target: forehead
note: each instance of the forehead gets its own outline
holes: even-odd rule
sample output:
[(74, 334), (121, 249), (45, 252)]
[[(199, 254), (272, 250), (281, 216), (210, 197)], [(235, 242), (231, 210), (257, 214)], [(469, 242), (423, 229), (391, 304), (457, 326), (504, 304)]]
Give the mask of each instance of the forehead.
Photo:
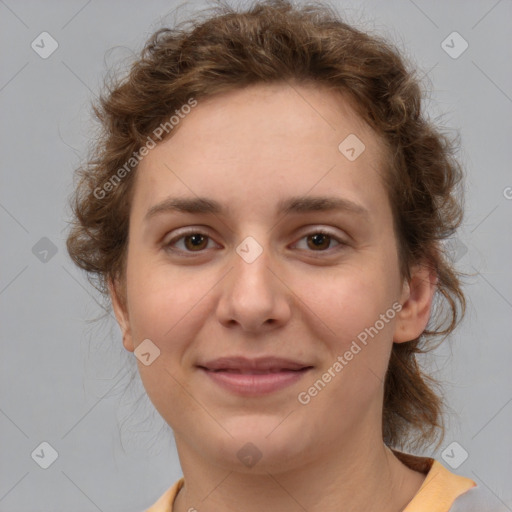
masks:
[(203, 99), (181, 119), (169, 138), (157, 145), (140, 163), (136, 175), (136, 189), (133, 208), (148, 208), (171, 193), (183, 196), (210, 196), (247, 210), (253, 205), (261, 214), (261, 207), (266, 211), (286, 197), (307, 194), (310, 190), (323, 195), (338, 190), (349, 201), (367, 196), (367, 201), (382, 193), (382, 181), (380, 177), (383, 171), (384, 147), (381, 140), (357, 114), (348, 98), (329, 89), (308, 84), (275, 84), (252, 86)]

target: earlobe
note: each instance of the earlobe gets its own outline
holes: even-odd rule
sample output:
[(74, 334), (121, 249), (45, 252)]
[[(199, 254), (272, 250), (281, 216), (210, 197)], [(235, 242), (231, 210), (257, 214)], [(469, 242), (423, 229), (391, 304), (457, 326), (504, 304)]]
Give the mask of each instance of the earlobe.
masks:
[(123, 344), (126, 350), (133, 352), (134, 350), (133, 341), (127, 312), (120, 299), (116, 285), (109, 277), (108, 279), (108, 288), (114, 312), (118, 323), (122, 333)]
[(411, 272), (411, 277), (409, 281), (404, 281), (401, 300), (402, 310), (398, 313), (393, 340), (396, 343), (401, 343), (413, 340), (419, 337), (425, 329), (430, 317), (432, 303), (437, 284), (437, 276), (435, 270), (426, 264), (414, 266)]

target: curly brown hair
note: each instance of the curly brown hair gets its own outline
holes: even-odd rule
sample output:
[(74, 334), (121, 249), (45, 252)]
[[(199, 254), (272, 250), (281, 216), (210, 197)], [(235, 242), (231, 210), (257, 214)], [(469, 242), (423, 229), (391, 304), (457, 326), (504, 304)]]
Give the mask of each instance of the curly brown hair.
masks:
[[(412, 264), (426, 261), (436, 272), (438, 281), (433, 310), (428, 326), (420, 337), (407, 343), (394, 344), (385, 381), (382, 427), (384, 443), (396, 448), (429, 444), (440, 434), (444, 437), (443, 404), (437, 382), (420, 368), (416, 356), (432, 349), (434, 337), (447, 338), (464, 315), (465, 301), (460, 279), (441, 241), (450, 238), (462, 221), (462, 167), (456, 158), (454, 141), (428, 120), (422, 110), (422, 82), (397, 48), (384, 38), (361, 31), (340, 20), (338, 13), (325, 5), (310, 3), (298, 7), (285, 0), (257, 2), (242, 12), (223, 5), (208, 9), (206, 19), (196, 18), (170, 28), (162, 28), (152, 35), (126, 75), (109, 82), (94, 111), (100, 122), (101, 132), (88, 163), (76, 171), (79, 180), (70, 203), (73, 213), (73, 224), (67, 239), (67, 249), (73, 261), (88, 273), (89, 281), (108, 299), (108, 280), (117, 284), (122, 304), (126, 304), (125, 271), (129, 217), (136, 166), (126, 171), (126, 162), (147, 143), (160, 125), (192, 98), (202, 99), (257, 83), (312, 82), (343, 93), (352, 100), (358, 114), (373, 128), (387, 148), (384, 180), (392, 209), (402, 277), (409, 278)], [(111, 178), (124, 166), (125, 171), (114, 187)]]

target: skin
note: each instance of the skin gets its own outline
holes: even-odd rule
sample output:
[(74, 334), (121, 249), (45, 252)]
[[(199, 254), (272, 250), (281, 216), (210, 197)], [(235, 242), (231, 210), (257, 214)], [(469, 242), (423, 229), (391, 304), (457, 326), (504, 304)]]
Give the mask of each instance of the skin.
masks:
[[(126, 349), (133, 352), (144, 339), (151, 339), (161, 353), (148, 367), (138, 361), (141, 378), (151, 401), (174, 432), (185, 483), (175, 502), (175, 511), (316, 511), (339, 510), (388, 512), (402, 510), (417, 492), (426, 476), (404, 466), (383, 443), (381, 429), (384, 377), (393, 343), (407, 342), (422, 334), (429, 317), (436, 279), (424, 265), (414, 266), (411, 281), (401, 279), (391, 209), (382, 180), (383, 145), (377, 135), (356, 115), (347, 99), (320, 86), (275, 84), (253, 86), (199, 101), (168, 139), (158, 145), (139, 164), (131, 208), (126, 276), (126, 304), (116, 282), (108, 285)], [(297, 359), (315, 367), (299, 383), (261, 397), (239, 397), (213, 383), (196, 365), (225, 355), (274, 356)], [(364, 329), (372, 326), (396, 302), (403, 307), (307, 406), (296, 399), (327, 371)], [(319, 196), (326, 195), (349, 199), (367, 209), (367, 217), (347, 211), (334, 211), (276, 214), (276, 205), (281, 200), (298, 195)], [(209, 197), (227, 206), (226, 214), (166, 212), (144, 221), (147, 210), (167, 197)], [(367, 147), (355, 161), (349, 161), (337, 147), (350, 134), (355, 134)], [(235, 250), (247, 236), (252, 236), (262, 248), (261, 256), (249, 264)], [(254, 444), (263, 456), (252, 468), (241, 463), (236, 452), (249, 441)], [(198, 250), (188, 238), (174, 239), (187, 227), (206, 236)], [(322, 227), (332, 235), (317, 248), (310, 238)]]

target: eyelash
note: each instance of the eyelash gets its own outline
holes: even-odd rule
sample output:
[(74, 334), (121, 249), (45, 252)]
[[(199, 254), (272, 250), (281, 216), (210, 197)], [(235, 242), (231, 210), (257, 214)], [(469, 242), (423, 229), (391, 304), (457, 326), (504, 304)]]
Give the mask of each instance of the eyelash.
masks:
[[(164, 250), (169, 251), (183, 253), (192, 256), (195, 254), (202, 254), (207, 249), (203, 249), (196, 251), (191, 251), (171, 248), (178, 241), (192, 235), (201, 235), (211, 241), (211, 237), (207, 234), (199, 230), (190, 230), (181, 234), (172, 239), (164, 245)], [(334, 250), (340, 249), (348, 245), (345, 241), (337, 237), (326, 230), (319, 228), (304, 235), (299, 239), (302, 240), (307, 237), (318, 234), (324, 235), (330, 237), (330, 239), (335, 241), (339, 244), (333, 248), (325, 250), (314, 251), (312, 250), (307, 252), (329, 253)]]

